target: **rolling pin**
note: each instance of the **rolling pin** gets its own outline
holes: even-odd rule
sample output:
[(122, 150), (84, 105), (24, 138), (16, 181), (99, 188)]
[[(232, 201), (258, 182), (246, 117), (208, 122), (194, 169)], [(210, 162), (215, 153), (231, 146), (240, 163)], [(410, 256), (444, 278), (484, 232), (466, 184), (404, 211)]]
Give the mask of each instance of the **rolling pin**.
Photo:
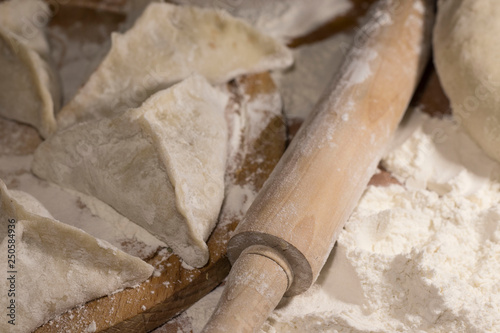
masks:
[(233, 265), (217, 308), (202, 332), (256, 332), (283, 297), (301, 294), (313, 284), (333, 247), (337, 237), (364, 191), (408, 105), (429, 57), (430, 49), (430, 35), (433, 17), (433, 2), (426, 0), (381, 0), (369, 11), (369, 19), (357, 33), (342, 69), (332, 82), (292, 142), (228, 243), (228, 257)]

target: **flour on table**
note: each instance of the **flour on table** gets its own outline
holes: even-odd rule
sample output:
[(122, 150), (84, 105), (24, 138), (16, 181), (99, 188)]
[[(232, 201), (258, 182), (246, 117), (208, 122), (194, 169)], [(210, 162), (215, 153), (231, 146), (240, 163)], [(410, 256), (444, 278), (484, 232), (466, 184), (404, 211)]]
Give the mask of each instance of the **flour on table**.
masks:
[[(498, 180), (500, 173), (500, 165), (487, 157), (451, 118), (437, 119), (417, 115), (418, 126), (408, 140), (388, 154), (383, 165), (407, 186), (369, 187), (339, 238), (333, 253), (328, 260), (315, 285), (304, 294), (283, 300), (262, 328), (262, 332), (491, 332), (500, 331), (500, 283), (497, 278), (500, 267), (500, 184)], [(220, 287), (185, 312), (180, 318), (191, 322), (192, 332), (200, 332), (215, 307), (224, 288)]]
[(87, 328), (86, 331), (90, 333), (95, 332), (96, 332), (96, 328), (97, 329), (95, 321), (92, 321)]

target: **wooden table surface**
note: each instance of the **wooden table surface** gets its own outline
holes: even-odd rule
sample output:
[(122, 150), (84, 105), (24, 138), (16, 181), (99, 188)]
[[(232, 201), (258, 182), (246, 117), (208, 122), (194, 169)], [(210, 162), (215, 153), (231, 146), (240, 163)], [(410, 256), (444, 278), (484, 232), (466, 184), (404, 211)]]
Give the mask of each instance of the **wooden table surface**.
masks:
[[(158, 253), (147, 259), (160, 272), (159, 276), (154, 276), (138, 288), (130, 289), (89, 302), (85, 306), (63, 315), (36, 330), (37, 333), (56, 332), (84, 332), (92, 322), (96, 322), (97, 332), (148, 332), (162, 325), (215, 288), (228, 274), (230, 266), (225, 254), (226, 243), (241, 217), (229, 216), (222, 211), (219, 224), (208, 241), (210, 252), (210, 263), (201, 269), (185, 269), (176, 255), (165, 256)], [(250, 185), (259, 190), (285, 149), (285, 120), (273, 110), (262, 110), (270, 123), (258, 137), (247, 137), (234, 167), (227, 171), (227, 185)], [(76, 38), (92, 39), (95, 43), (105, 43), (111, 31), (115, 31), (126, 18), (123, 9), (126, 0), (71, 0), (55, 6), (51, 26), (72, 27), (71, 34)], [(296, 39), (290, 43), (291, 48), (319, 41), (341, 32), (353, 32), (358, 28), (359, 20), (375, 0), (351, 0), (353, 4), (352, 9), (344, 15), (334, 19), (307, 36)], [(41, 141), (35, 131), (27, 126), (0, 119), (0, 154), (11, 153), (7, 147), (16, 147), (18, 153), (29, 155)], [(411, 105), (420, 106), (425, 112), (438, 115), (449, 109), (449, 103), (442, 90), (431, 63), (427, 69)], [(244, 93), (255, 97), (261, 94), (278, 93), (268, 73), (242, 78), (231, 85), (235, 93), (233, 102), (237, 104)], [(396, 181), (386, 171), (373, 176), (371, 183), (377, 185), (385, 185)], [(162, 327), (158, 332), (176, 332), (183, 324), (182, 320), (174, 319)], [(288, 133), (291, 138), (300, 126), (301, 119), (294, 119), (288, 123)], [(12, 133), (23, 132), (23, 141), (19, 143), (4, 133)], [(75, 28), (75, 22), (80, 22), (79, 28)]]

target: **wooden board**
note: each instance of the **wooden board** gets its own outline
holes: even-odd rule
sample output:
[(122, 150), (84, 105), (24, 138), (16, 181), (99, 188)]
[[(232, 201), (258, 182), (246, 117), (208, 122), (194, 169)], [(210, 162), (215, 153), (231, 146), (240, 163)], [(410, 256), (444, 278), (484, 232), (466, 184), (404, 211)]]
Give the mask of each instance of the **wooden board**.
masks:
[[(218, 225), (208, 240), (211, 262), (201, 269), (191, 269), (183, 265), (180, 259), (168, 249), (160, 249), (151, 257), (146, 260), (155, 267), (155, 275), (136, 288), (132, 288), (89, 302), (83, 306), (71, 310), (37, 329), (36, 333), (49, 332), (87, 332), (87, 328), (95, 323), (96, 332), (148, 332), (158, 327), (205, 295), (217, 286), (229, 272), (230, 266), (226, 256), (226, 244), (230, 235), (243, 215), (241, 209), (236, 211), (231, 205), (223, 205)], [(279, 103), (263, 107), (260, 98), (268, 98), (270, 94), (279, 100), (277, 89), (268, 72), (239, 78), (226, 86), (232, 97), (225, 113), (228, 120), (239, 118), (243, 126), (239, 149), (231, 155), (226, 174), (226, 189), (243, 188), (248, 190), (246, 201), (252, 200), (280, 158), (285, 148), (286, 130)], [(64, 29), (67, 38), (84, 40), (104, 46), (110, 35), (125, 18), (122, 13), (92, 8), (81, 8), (73, 4), (66, 6), (55, 7), (50, 27)], [(36, 131), (31, 127), (0, 118), (0, 155), (31, 155), (41, 141)], [(64, 43), (67, 41), (49, 33), (49, 38), (52, 45), (58, 48), (57, 65), (61, 68), (68, 59)], [(225, 200), (230, 201), (231, 192)], [(247, 206), (243, 199), (242, 206)]]
[[(221, 213), (221, 222), (209, 239), (210, 263), (202, 269), (185, 269), (176, 255), (165, 255), (165, 250), (148, 259), (161, 274), (150, 279), (138, 288), (126, 290), (88, 303), (84, 306), (67, 313), (39, 328), (35, 332), (85, 332), (91, 323), (95, 322), (98, 332), (148, 332), (160, 326), (184, 310), (213, 289), (225, 278), (230, 268), (229, 263), (225, 255), (225, 245), (240, 218)], [(285, 144), (285, 127), (283, 118), (272, 110), (260, 110), (268, 123), (258, 137), (246, 137), (232, 167), (227, 171), (227, 185), (252, 185), (256, 191), (260, 188), (283, 152)], [(75, 29), (70, 31), (72, 38), (89, 38), (98, 43), (105, 42), (110, 32), (116, 29), (125, 19), (123, 8), (124, 1), (72, 0), (65, 5), (57, 4), (51, 24), (64, 28), (70, 26)], [(33, 129), (27, 126), (0, 119), (0, 154), (11, 153), (13, 148), (17, 153), (30, 154), (41, 141)], [(352, 10), (321, 27), (311, 34), (302, 38), (294, 40), (290, 45), (295, 46), (316, 42), (336, 33), (356, 29), (359, 19), (374, 0), (352, 0), (354, 5)], [(434, 71), (430, 66), (413, 103), (424, 105), (424, 110), (433, 113), (448, 109), (447, 100), (440, 88)], [(257, 98), (262, 94), (276, 93), (276, 89), (267, 73), (243, 78), (227, 87), (234, 93), (233, 106), (242, 103), (244, 94)], [(383, 185), (396, 181), (383, 171), (372, 179), (373, 184)], [(176, 332), (186, 318), (179, 318), (162, 327), (161, 332)], [(291, 135), (301, 126), (299, 121), (290, 128)], [(21, 135), (24, 139), (20, 141), (15, 139), (16, 135)], [(80, 28), (75, 28), (75, 22), (81, 22)], [(234, 108), (230, 112), (242, 112)], [(250, 122), (250, 126), (258, 126)], [(63, 55), (59, 61), (64, 61)]]

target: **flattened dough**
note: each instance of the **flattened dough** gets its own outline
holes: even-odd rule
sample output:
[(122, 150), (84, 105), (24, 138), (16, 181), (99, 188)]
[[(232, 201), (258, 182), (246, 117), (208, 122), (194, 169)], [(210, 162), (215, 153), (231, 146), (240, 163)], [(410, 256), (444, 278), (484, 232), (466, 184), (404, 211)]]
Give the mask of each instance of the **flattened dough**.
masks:
[(195, 72), (205, 77), (212, 83), (223, 83), (241, 74), (258, 72), (290, 66), (293, 61), (291, 53), (284, 45), (259, 32), (243, 21), (232, 17), (227, 12), (191, 7), (177, 6), (165, 3), (151, 3), (132, 28), (124, 34), (112, 34), (112, 48), (99, 67), (71, 101), (66, 105), (58, 116), (58, 125), (62, 128), (66, 128), (78, 122), (115, 115), (139, 106), (152, 94), (184, 79)]
[[(12, 298), (15, 300), (15, 326), (8, 323), (11, 318), (5, 315), (0, 322), (0, 332), (11, 332), (26, 333), (32, 331), (52, 318), (78, 305), (111, 293), (121, 288), (133, 286), (147, 279), (153, 273), (153, 267), (138, 258), (130, 256), (104, 241), (97, 239), (81, 230), (52, 219), (46, 210), (32, 197), (21, 192), (9, 192), (4, 183), (0, 181), (0, 249), (7, 257), (9, 239), (15, 239), (15, 295), (8, 296), (10, 281), (4, 278), (0, 284), (0, 301), (5, 314)], [(4, 274), (11, 275), (8, 271), (12, 270), (6, 257), (0, 261), (0, 268)], [(14, 237), (7, 237), (9, 219), (16, 219)]]
[(29, 124), (37, 128), (42, 137), (47, 137), (56, 130), (56, 123), (54, 114), (60, 107), (61, 92), (58, 77), (49, 59), (49, 47), (43, 31), (44, 27), (39, 24), (40, 15), (49, 15), (50, 11), (44, 2), (36, 0), (12, 0), (0, 4), (0, 116)]
[(32, 170), (37, 176), (95, 197), (110, 205), (120, 213), (141, 226), (166, 243), (184, 260), (191, 266), (200, 267), (208, 261), (208, 249), (205, 242), (216, 223), (224, 195), (224, 180), (227, 146), (227, 126), (224, 115), (227, 96), (213, 88), (203, 77), (195, 75), (168, 89), (158, 92), (136, 109), (132, 109), (116, 117), (84, 122), (57, 133), (39, 146), (35, 154)]
[(304, 36), (320, 27), (337, 16), (344, 14), (353, 7), (352, 1), (342, 0), (294, 0), (278, 1), (262, 0), (240, 1), (217, 1), (195, 0), (174, 0), (171, 2), (187, 5), (194, 5), (204, 7), (225, 9), (233, 15), (244, 19), (261, 30), (274, 37), (289, 41), (295, 38)]
[(439, 0), (438, 5), (438, 14), (434, 32), (434, 60), (439, 77), (445, 92), (450, 99), (455, 120), (464, 127), (469, 134), (489, 156), (500, 162), (500, 45), (499, 41), (500, 29), (500, 0)]

